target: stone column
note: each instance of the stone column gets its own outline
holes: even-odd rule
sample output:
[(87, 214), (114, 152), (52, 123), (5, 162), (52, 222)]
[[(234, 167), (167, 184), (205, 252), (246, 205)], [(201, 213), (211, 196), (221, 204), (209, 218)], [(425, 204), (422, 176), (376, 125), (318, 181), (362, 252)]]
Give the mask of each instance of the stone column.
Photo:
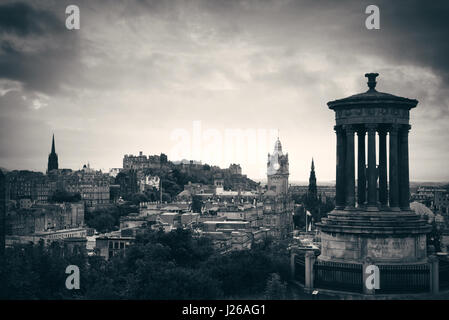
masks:
[(398, 126), (394, 123), (390, 129), (390, 142), (389, 177), (389, 188), (390, 194), (389, 199), (390, 209), (393, 211), (400, 211), (399, 204), (399, 188), (398, 177), (399, 179), (398, 170)]
[(314, 285), (313, 268), (315, 261), (315, 255), (313, 251), (306, 251), (305, 256), (305, 281), (304, 292), (306, 293), (310, 293), (313, 291)]
[(387, 133), (385, 129), (378, 130), (379, 136), (379, 201), (382, 208), (386, 208), (388, 205), (388, 198), (387, 177), (387, 160), (386, 141), (386, 137)]
[(345, 163), (346, 171), (345, 175), (346, 193), (346, 205), (345, 210), (351, 210), (355, 209), (355, 166), (354, 143), (354, 128), (350, 125), (345, 126), (346, 136), (346, 159)]
[(409, 174), (409, 160), (408, 141), (408, 137), (410, 126), (406, 124), (399, 132), (399, 161), (399, 174), (399, 205), (402, 210), (411, 210), (409, 205), (410, 201)]
[(291, 251), (290, 258), (290, 265), (291, 279), (295, 280), (295, 274), (296, 262), (295, 264), (296, 257), (296, 253), (292, 252)]
[(368, 134), (368, 196), (367, 211), (378, 211), (377, 202), (377, 187), (376, 164), (376, 132), (377, 124), (367, 124), (366, 126)]
[(358, 137), (358, 155), (357, 159), (358, 167), (357, 190), (357, 199), (358, 207), (363, 207), (365, 203), (366, 199), (366, 178), (365, 171), (366, 167), (365, 154), (365, 128), (362, 128), (357, 131)]
[(438, 294), (439, 292), (439, 260), (437, 256), (436, 255), (432, 255), (428, 257), (428, 262), (430, 265), (430, 280), (429, 278), (430, 284), (430, 293), (434, 294)]
[(345, 195), (345, 165), (346, 149), (346, 145), (345, 132), (341, 126), (335, 126), (334, 129), (336, 131), (337, 141), (336, 167), (336, 209), (343, 210), (346, 204)]

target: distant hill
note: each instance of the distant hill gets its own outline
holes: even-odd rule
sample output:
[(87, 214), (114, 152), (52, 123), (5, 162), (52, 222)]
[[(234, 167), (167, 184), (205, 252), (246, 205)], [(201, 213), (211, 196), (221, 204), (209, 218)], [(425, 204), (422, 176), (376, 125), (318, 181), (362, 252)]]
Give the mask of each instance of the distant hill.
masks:
[(215, 179), (222, 179), (224, 188), (226, 190), (256, 190), (259, 183), (249, 179), (246, 175), (238, 174), (228, 168), (222, 169), (217, 166), (211, 166), (207, 164), (201, 164), (197, 162), (190, 162), (186, 161), (174, 163), (175, 162), (168, 161), (167, 163), (159, 167), (142, 169), (140, 174), (142, 174), (161, 177), (163, 186), (163, 192), (169, 194), (171, 198), (175, 197), (179, 193), (184, 190), (184, 186), (190, 183), (199, 183), (205, 185), (213, 185)]

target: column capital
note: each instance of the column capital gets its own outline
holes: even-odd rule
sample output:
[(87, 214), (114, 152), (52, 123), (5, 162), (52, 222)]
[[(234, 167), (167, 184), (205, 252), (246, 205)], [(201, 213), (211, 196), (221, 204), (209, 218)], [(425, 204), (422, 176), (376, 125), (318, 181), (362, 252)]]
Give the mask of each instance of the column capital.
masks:
[(370, 124), (366, 124), (364, 125), (368, 132), (372, 132), (376, 130), (378, 128), (378, 124), (374, 124), (372, 123)]
[(355, 129), (354, 125), (343, 125), (343, 129), (345, 130), (347, 135), (349, 135), (354, 134), (355, 130)]
[(390, 136), (391, 135), (397, 135), (399, 130), (400, 130), (401, 126), (398, 124), (392, 124), (389, 129)]
[(334, 130), (336, 133), (340, 133), (344, 131), (343, 125), (336, 125), (334, 126)]
[(363, 128), (358, 128), (356, 131), (358, 136), (360, 137), (360, 136), (364, 137), (366, 135), (366, 131), (365, 128), (361, 127)]
[(388, 132), (388, 129), (382, 126), (378, 126), (380, 127), (377, 129), (379, 136), (386, 136)]
[(411, 125), (402, 125), (399, 129), (399, 133), (403, 135), (408, 135), (409, 132), (411, 128)]

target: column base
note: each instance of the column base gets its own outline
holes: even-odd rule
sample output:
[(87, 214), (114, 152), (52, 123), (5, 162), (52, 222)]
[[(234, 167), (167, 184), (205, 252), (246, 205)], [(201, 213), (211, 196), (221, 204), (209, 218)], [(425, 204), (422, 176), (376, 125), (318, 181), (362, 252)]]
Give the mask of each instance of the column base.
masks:
[(344, 210), (345, 208), (345, 206), (343, 205), (338, 205), (340, 206), (336, 206), (335, 209), (338, 210)]
[(351, 206), (346, 206), (344, 209), (344, 210), (351, 211), (357, 210), (357, 208), (353, 205)]
[(400, 208), (402, 212), (403, 211), (411, 211), (411, 209), (408, 205), (407, 207), (402, 207)]
[(379, 211), (379, 208), (376, 206), (372, 205), (368, 205), (365, 210), (367, 211), (371, 211), (371, 212), (375, 211)]
[(390, 207), (390, 211), (400, 212), (402, 210), (398, 207)]

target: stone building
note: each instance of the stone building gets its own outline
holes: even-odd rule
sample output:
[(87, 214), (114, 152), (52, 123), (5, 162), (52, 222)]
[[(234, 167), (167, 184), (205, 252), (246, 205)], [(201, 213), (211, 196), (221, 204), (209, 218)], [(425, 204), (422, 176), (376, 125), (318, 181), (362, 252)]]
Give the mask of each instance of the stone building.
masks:
[(111, 259), (114, 255), (121, 254), (125, 254), (127, 249), (134, 243), (135, 239), (134, 237), (110, 236), (106, 236), (104, 237), (100, 237), (96, 238), (95, 253), (103, 257), (107, 260)]
[(275, 144), (274, 150), (273, 154), (268, 154), (267, 171), (267, 186), (269, 191), (273, 191), (277, 195), (286, 195), (288, 192), (288, 187), (289, 168), (288, 153), (284, 155), (282, 151), (282, 146), (279, 137)]
[(449, 216), (449, 192), (446, 190), (439, 190), (434, 192), (434, 207), (436, 212), (440, 213), (444, 216)]
[(8, 235), (29, 235), (34, 233), (54, 231), (73, 228), (79, 228), (84, 227), (84, 205), (81, 201), (77, 203), (47, 204), (38, 204), (34, 205), (29, 208), (21, 208), (8, 211), (6, 218), (6, 231)]
[(92, 207), (110, 204), (110, 190), (111, 178), (109, 175), (93, 169), (89, 165), (84, 165), (82, 170), (76, 171), (69, 175), (65, 175), (64, 190), (73, 193), (79, 193), (87, 207)]
[(293, 228), (293, 221), (294, 203), (290, 197), (288, 181), (289, 173), (289, 169), (288, 154), (283, 154), (280, 140), (278, 138), (275, 144), (273, 155), (268, 154), (267, 171), (267, 190), (263, 196), (263, 227), (269, 229), (269, 234), (273, 239), (278, 240), (286, 239), (292, 236)]
[(33, 202), (43, 203), (47, 202), (53, 193), (57, 188), (57, 183), (49, 179), (49, 177), (40, 172), (36, 172), (23, 170), (19, 171), (15, 170), (7, 173), (6, 177), (7, 185), (6, 184), (7, 192), (7, 199), (17, 201), (21, 199), (29, 199)]
[(231, 164), (229, 167), (230, 174), (233, 175), (241, 175), (242, 173), (242, 169), (240, 165), (238, 164)]
[(142, 170), (152, 168), (160, 168), (161, 164), (161, 157), (158, 155), (149, 156), (143, 155), (143, 151), (140, 151), (138, 156), (135, 156), (131, 154), (127, 155), (124, 155), (123, 162), (123, 169), (128, 170), (132, 169), (135, 170)]

